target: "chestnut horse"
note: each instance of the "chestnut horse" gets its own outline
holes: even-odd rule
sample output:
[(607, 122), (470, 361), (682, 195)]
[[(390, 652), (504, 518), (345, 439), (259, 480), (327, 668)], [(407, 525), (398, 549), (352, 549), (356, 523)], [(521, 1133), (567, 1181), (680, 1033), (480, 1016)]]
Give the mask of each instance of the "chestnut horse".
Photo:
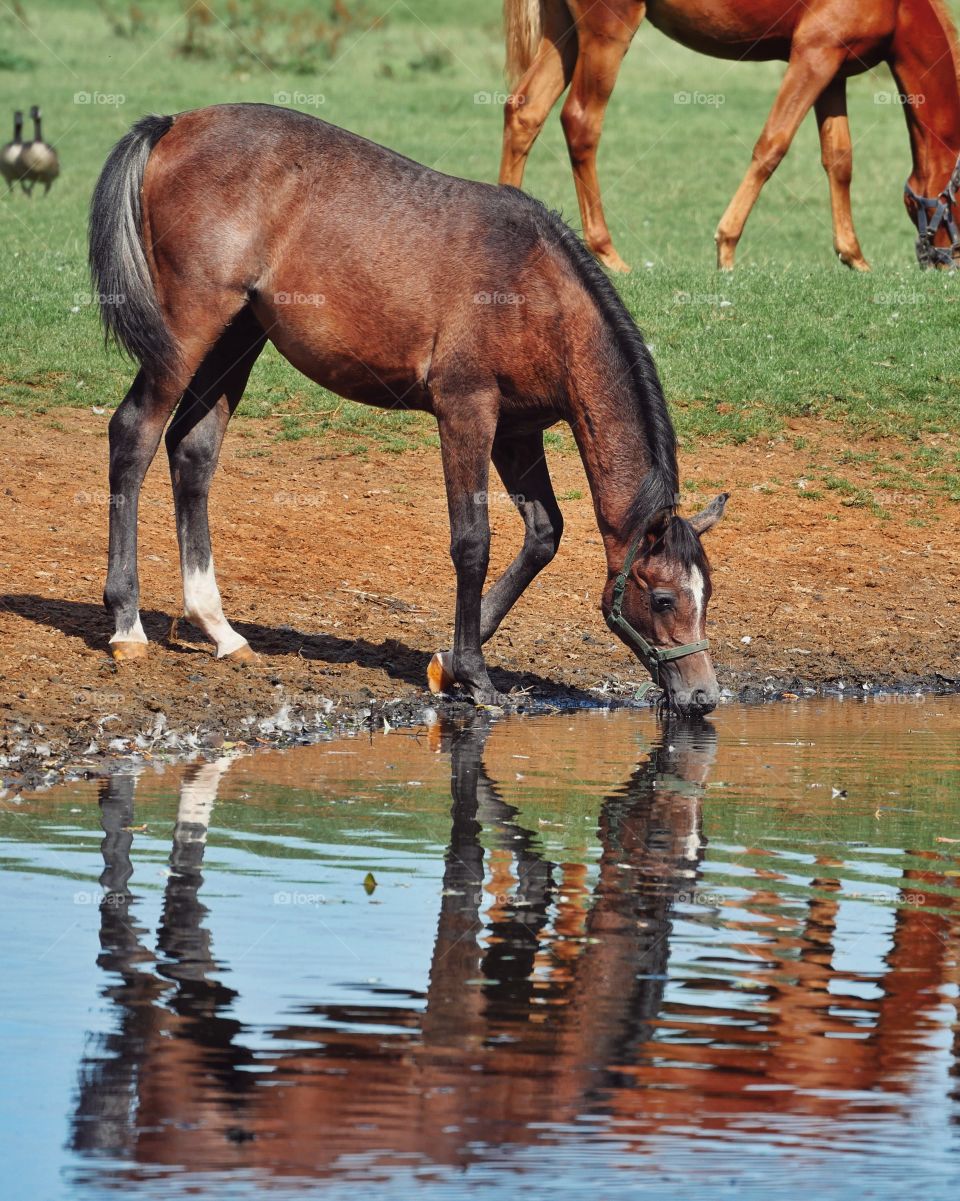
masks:
[[(852, 152), (846, 101), (846, 79), (886, 61), (894, 75), (907, 123), (914, 164), (904, 193), (908, 211), (918, 228), (917, 255), (921, 265), (952, 266), (960, 259), (960, 237), (954, 205), (960, 186), (960, 99), (956, 35), (942, 0), (747, 0), (734, 4), (723, 0), (504, 0), (507, 31), (507, 73), (514, 91), (507, 101), (500, 182), (520, 187), (528, 153), (557, 98), (570, 86), (561, 117), (572, 166), (586, 244), (609, 269), (629, 270), (614, 247), (603, 213), (596, 161), (603, 118), (623, 58), (643, 17), (672, 39), (708, 55), (738, 61), (787, 60), (787, 70), (745, 176), (722, 217), (715, 235), (719, 269), (733, 269), (736, 246), (760, 191), (786, 153), (806, 113), (814, 107), (819, 130), (823, 165), (829, 179), (835, 250), (843, 264), (858, 270), (868, 270), (853, 224), (850, 199)], [(682, 181), (676, 183), (678, 203), (685, 203)]]
[[(253, 652), (224, 616), (212, 562), (206, 501), (225, 429), (267, 338), (304, 375), (347, 398), (381, 407), (426, 410), (438, 420), (457, 584), (454, 648), (434, 662), (436, 686), (458, 683), (479, 703), (498, 702), (480, 648), (558, 547), (563, 523), (544, 460), (543, 430), (562, 419), (571, 425), (585, 467), (608, 565), (600, 604), (612, 629), (635, 651), (678, 712), (706, 712), (717, 703), (717, 683), (703, 632), (711, 578), (699, 537), (723, 514), (725, 495), (688, 522), (675, 513), (678, 485), (675, 437), (654, 364), (638, 330), (605, 275), (567, 225), (519, 191), (446, 176), (318, 119), (274, 106), (235, 104), (140, 120), (111, 152), (94, 192), (90, 225), (92, 273), (106, 329), (141, 365), (135, 380), (110, 422), (110, 534), (105, 603), (114, 618), (113, 655), (120, 660), (145, 655), (136, 560), (138, 494), (173, 409), (166, 441), (173, 484), (186, 616), (216, 643), (218, 657), (253, 658)], [(499, 580), (482, 596), (489, 558), (488, 477), (491, 458), (527, 530), (521, 551)]]

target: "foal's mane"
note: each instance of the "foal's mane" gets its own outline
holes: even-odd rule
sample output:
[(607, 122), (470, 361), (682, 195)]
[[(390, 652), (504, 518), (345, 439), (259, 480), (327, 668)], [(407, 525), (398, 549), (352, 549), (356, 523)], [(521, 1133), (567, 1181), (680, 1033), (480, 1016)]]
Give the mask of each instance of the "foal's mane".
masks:
[(699, 539), (690, 524), (675, 514), (679, 498), (679, 479), (676, 438), (655, 364), (637, 326), (613, 285), (581, 239), (560, 216), (534, 200), (535, 223), (543, 241), (560, 249), (579, 281), (593, 300), (616, 346), (623, 363), (623, 372), (631, 378), (634, 404), (648, 447), (649, 467), (628, 507), (627, 526), (636, 535), (642, 533), (665, 511), (673, 515), (663, 539), (666, 550), (686, 565), (705, 566), (706, 561)]

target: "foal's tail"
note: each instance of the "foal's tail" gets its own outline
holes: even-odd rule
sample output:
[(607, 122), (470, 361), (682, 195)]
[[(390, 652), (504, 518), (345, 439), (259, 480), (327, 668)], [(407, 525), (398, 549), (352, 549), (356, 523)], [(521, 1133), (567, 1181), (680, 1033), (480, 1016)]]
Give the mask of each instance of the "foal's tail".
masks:
[(143, 243), (141, 189), (146, 163), (154, 147), (174, 123), (172, 116), (143, 116), (113, 148), (100, 175), (92, 198), (89, 223), (89, 260), (91, 273), (107, 341), (113, 340), (149, 371), (171, 361), (175, 354), (171, 337), (163, 318), (149, 270)]
[(506, 74), (509, 85), (513, 87), (533, 61), (542, 36), (543, 18), (542, 8), (543, 0), (503, 0), (506, 46)]

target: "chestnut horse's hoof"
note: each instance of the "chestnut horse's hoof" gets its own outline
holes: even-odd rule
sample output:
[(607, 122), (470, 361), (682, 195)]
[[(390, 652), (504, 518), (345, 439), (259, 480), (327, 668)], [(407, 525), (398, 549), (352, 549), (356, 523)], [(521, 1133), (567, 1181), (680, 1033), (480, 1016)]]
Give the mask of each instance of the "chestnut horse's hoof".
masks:
[(245, 643), (221, 658), (226, 661), (241, 664), (253, 664), (261, 662), (261, 656), (251, 648), (248, 643)]
[(867, 273), (871, 271), (870, 265), (862, 254), (849, 254), (839, 253), (840, 261), (847, 267), (852, 270), (859, 272)]
[(631, 269), (629, 265), (623, 260), (611, 244), (609, 247), (597, 249), (594, 253), (598, 260), (609, 270), (615, 273), (622, 274), (629, 274)]
[(437, 652), (432, 658), (427, 669), (427, 679), (429, 688), (432, 693), (437, 694), (450, 691), (456, 682), (452, 672), (452, 654), (448, 652)]
[(148, 657), (148, 646), (147, 642), (131, 641), (117, 641), (109, 643), (109, 648), (112, 658), (117, 662), (124, 662), (133, 660), (144, 659)]

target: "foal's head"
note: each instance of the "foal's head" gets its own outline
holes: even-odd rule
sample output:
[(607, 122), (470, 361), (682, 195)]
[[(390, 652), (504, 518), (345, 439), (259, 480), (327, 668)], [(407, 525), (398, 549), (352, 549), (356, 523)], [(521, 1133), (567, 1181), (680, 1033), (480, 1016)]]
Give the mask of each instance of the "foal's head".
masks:
[(709, 565), (699, 538), (723, 516), (727, 495), (723, 493), (689, 521), (668, 510), (659, 513), (643, 530), (636, 555), (625, 574), (610, 573), (601, 605), (609, 625), (645, 664), (664, 691), (665, 705), (684, 716), (702, 716), (716, 707), (720, 693), (708, 648), (696, 646), (705, 640), (706, 609), (712, 592)]

